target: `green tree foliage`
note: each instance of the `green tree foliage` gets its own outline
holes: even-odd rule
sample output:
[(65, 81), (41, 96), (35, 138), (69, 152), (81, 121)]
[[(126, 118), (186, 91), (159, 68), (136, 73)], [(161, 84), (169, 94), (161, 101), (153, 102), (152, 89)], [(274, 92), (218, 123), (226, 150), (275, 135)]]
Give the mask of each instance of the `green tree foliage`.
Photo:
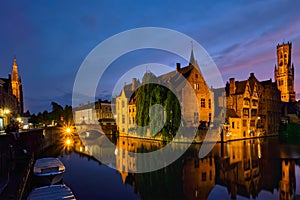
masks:
[(47, 125), (52, 124), (53, 121), (57, 123), (60, 125), (66, 124), (69, 125), (73, 124), (73, 118), (72, 107), (67, 105), (63, 108), (62, 106), (55, 102), (51, 102), (52, 110), (53, 111), (49, 112), (46, 110), (43, 112), (42, 113), (40, 112), (36, 115), (34, 114), (30, 116), (29, 122), (32, 123), (37, 126)]
[[(181, 112), (180, 105), (176, 97), (171, 90), (161, 85), (157, 84), (158, 82), (157, 78), (151, 73), (146, 73), (142, 79), (143, 83), (141, 87), (137, 89), (136, 94), (136, 103), (137, 111), (136, 116), (137, 130), (137, 134), (141, 135), (145, 135), (148, 130), (152, 136), (162, 135), (163, 139), (168, 140), (174, 137), (177, 131), (180, 124), (181, 118)], [(150, 120), (150, 115), (152, 117)], [(163, 106), (164, 112), (162, 109)]]

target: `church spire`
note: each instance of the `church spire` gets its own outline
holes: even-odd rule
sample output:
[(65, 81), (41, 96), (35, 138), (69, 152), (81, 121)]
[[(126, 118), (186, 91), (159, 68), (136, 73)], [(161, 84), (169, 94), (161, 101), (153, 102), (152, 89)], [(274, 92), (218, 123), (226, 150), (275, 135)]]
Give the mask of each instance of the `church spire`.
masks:
[(193, 48), (193, 43), (191, 40), (191, 52), (189, 64), (195, 66), (196, 62), (194, 55)]
[(14, 56), (14, 62), (13, 66), (17, 66), (17, 63), (16, 56)]
[(18, 81), (19, 79), (18, 73), (18, 69), (16, 57), (15, 55), (13, 63), (12, 77), (12, 81)]
[(193, 65), (191, 66), (198, 68), (199, 71), (200, 69), (198, 65), (197, 60), (195, 58), (193, 50), (193, 44), (191, 41), (191, 45), (192, 49), (191, 47), (191, 53), (190, 58), (189, 65)]

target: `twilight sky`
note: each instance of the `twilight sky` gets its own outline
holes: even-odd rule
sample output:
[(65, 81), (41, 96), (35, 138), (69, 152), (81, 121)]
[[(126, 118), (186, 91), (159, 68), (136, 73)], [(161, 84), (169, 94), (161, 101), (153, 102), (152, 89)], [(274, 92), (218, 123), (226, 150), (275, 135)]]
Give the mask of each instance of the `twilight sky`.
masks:
[[(14, 1), (0, 2), (0, 77), (7, 77), (11, 72), (14, 56), (16, 55), (20, 74), (22, 78), (24, 94), (25, 108), (34, 113), (51, 108), (50, 104), (52, 100), (62, 105), (71, 105), (72, 90), (76, 74), (81, 64), (89, 53), (100, 43), (111, 36), (130, 29), (144, 27), (162, 27), (172, 29), (183, 33), (191, 37), (203, 46), (216, 63), (225, 83), (229, 77), (234, 77), (238, 80), (246, 80), (252, 71), (259, 80), (273, 79), (274, 66), (276, 62), (276, 44), (291, 41), (293, 45), (292, 61), (295, 66), (295, 89), (299, 100), (300, 96), (300, 1), (281, 1), (277, 0), (253, 1), (168, 1), (155, 0), (147, 1), (132, 1), (128, 0), (118, 1), (75, 1), (65, 1), (39, 1), (28, 3)], [(163, 52), (150, 50), (133, 52), (121, 57), (112, 64), (111, 69), (106, 71), (106, 77), (99, 83), (98, 95), (104, 97), (110, 96), (110, 92), (120, 77), (131, 68), (144, 63), (157, 62), (175, 68), (175, 62), (183, 62), (179, 57)], [(191, 51), (189, 46), (186, 51)]]

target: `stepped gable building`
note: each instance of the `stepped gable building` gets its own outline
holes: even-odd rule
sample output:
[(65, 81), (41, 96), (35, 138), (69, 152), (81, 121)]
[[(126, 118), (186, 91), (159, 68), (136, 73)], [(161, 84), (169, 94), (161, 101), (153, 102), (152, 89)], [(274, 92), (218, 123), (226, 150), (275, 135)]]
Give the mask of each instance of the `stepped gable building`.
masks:
[(242, 81), (236, 81), (232, 77), (226, 85), (226, 98), (227, 110), (228, 111), (226, 118), (227, 122), (226, 131), (231, 133), (227, 134), (231, 139), (238, 138), (257, 136), (264, 134), (272, 134), (277, 133), (279, 127), (281, 110), (280, 103), (280, 92), (277, 88), (275, 83), (272, 82), (272, 80), (262, 81), (261, 82), (257, 80), (253, 73), (251, 73), (249, 79)]
[(275, 81), (277, 84), (277, 86), (281, 93), (281, 101), (284, 102), (295, 102), (296, 98), (294, 88), (294, 65), (291, 60), (292, 48), (292, 43), (288, 42), (289, 43), (283, 43), (279, 45), (278, 43), (277, 48), (277, 65), (275, 65), (274, 74)]

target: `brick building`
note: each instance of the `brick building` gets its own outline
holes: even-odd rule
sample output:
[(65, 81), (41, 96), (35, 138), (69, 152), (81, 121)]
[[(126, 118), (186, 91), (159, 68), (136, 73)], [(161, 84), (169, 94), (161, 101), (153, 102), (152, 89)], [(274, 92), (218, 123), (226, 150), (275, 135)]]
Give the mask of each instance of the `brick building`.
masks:
[(23, 112), (23, 99), (22, 86), (21, 79), (18, 74), (18, 68), (16, 60), (16, 58), (14, 58), (12, 74), (12, 77), (9, 73), (8, 78), (0, 78), (0, 130), (2, 130), (9, 124), (11, 119), (14, 118), (22, 116)]
[[(181, 103), (182, 107), (181, 111), (185, 121), (185, 125), (189, 127), (198, 127), (200, 122), (207, 126), (211, 122), (213, 121), (214, 111), (214, 95), (212, 89), (209, 88), (202, 74), (192, 51), (191, 53), (189, 65), (182, 67), (178, 62), (175, 70), (157, 77), (158, 83), (162, 85), (167, 85), (169, 84), (173, 86), (175, 91), (178, 95), (178, 101)], [(141, 83), (134, 78), (131, 83), (124, 86), (120, 94), (116, 99), (116, 112), (118, 129), (121, 134), (125, 133), (135, 134), (130, 132), (135, 126), (136, 109), (135, 100), (135, 90)], [(194, 92), (198, 106), (194, 103), (191, 104), (192, 92)]]

